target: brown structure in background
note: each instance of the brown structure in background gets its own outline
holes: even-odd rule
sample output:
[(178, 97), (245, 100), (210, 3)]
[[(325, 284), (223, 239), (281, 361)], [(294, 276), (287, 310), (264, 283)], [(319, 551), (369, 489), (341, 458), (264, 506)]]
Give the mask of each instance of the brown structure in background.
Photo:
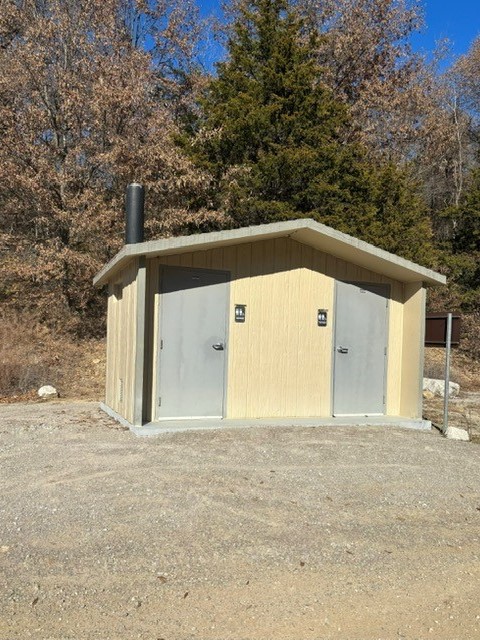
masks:
[[(447, 334), (447, 328), (448, 312), (427, 313), (426, 319), (425, 346), (446, 346)], [(461, 321), (461, 316), (458, 314), (452, 314), (452, 331), (451, 346), (458, 346), (460, 341)]]

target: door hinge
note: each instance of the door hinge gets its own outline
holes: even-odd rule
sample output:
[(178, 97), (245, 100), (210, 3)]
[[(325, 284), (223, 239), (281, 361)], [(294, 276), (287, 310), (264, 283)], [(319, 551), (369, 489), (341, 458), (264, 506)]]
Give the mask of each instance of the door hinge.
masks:
[(163, 349), (163, 339), (161, 339), (160, 342), (160, 349)]
[(162, 399), (159, 395), (158, 401), (158, 405), (161, 406), (161, 401)]
[(384, 350), (384, 354), (386, 357), (387, 353), (387, 347), (385, 347)]

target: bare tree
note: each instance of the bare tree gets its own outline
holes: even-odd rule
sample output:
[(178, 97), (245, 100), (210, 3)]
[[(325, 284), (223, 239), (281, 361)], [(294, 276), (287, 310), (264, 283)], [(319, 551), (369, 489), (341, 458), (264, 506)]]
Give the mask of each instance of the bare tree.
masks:
[(480, 35), (473, 43), (468, 53), (460, 57), (453, 69), (453, 71), (458, 87), (463, 99), (463, 106), (471, 112), (478, 124), (480, 117)]
[[(129, 2), (129, 21), (126, 25), (126, 4), (113, 0), (3, 0), (0, 29), (0, 202), (1, 206), (0, 235), (2, 298), (9, 304), (30, 304), (46, 317), (69, 315), (77, 319), (92, 312), (97, 300), (90, 284), (93, 273), (119, 246), (122, 240), (124, 187), (131, 180), (143, 181), (149, 192), (149, 227), (158, 234), (189, 226), (204, 228), (218, 223), (214, 214), (189, 210), (188, 205), (202, 190), (206, 177), (189, 163), (173, 141), (177, 133), (173, 105), (176, 62), (186, 68), (193, 45), (189, 45), (190, 31), (183, 28), (182, 18), (189, 7)], [(149, 20), (152, 50), (139, 45), (139, 37), (144, 39)], [(177, 92), (185, 100), (185, 90), (181, 87)]]

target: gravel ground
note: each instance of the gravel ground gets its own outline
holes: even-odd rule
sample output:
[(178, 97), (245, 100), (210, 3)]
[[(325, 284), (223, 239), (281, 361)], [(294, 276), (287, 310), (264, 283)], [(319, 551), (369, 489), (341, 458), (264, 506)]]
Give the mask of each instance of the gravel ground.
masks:
[(46, 403), (0, 406), (1, 475), (0, 528), (0, 638), (5, 639), (69, 640), (112, 639), (186, 640), (457, 639), (480, 638), (480, 446), (444, 440), (435, 432), (419, 432), (390, 428), (253, 429), (171, 434), (140, 440), (99, 413), (94, 403)]

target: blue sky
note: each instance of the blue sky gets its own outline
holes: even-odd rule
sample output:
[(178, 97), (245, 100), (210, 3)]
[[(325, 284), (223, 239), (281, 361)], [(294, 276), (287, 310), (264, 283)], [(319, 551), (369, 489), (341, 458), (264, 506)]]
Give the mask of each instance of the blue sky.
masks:
[[(416, 34), (412, 41), (415, 48), (426, 53), (433, 51), (436, 42), (447, 37), (451, 43), (452, 56), (460, 55), (468, 50), (474, 38), (480, 34), (480, 0), (423, 0), (426, 13), (426, 26), (421, 34)], [(219, 11), (220, 0), (198, 0), (199, 4), (204, 15)]]
[(446, 38), (450, 39), (453, 55), (459, 55), (465, 53), (469, 48), (476, 36), (480, 35), (480, 0), (425, 0), (424, 4), (426, 11), (426, 27), (421, 34), (416, 35), (413, 42), (416, 48), (426, 51), (433, 51), (436, 41)]

